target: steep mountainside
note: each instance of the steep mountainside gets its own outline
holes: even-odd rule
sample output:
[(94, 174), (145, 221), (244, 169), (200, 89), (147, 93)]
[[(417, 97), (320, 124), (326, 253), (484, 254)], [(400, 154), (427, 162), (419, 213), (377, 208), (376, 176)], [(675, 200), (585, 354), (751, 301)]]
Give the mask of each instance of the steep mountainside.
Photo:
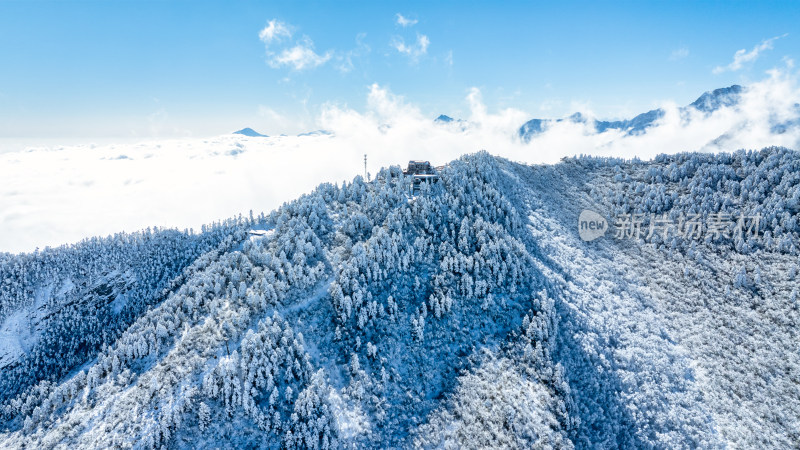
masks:
[[(49, 320), (58, 331), (36, 331), (44, 337), (25, 340), (7, 361), (35, 361), (41, 372), (27, 379), (8, 362), (2, 370), (25, 384), (2, 383), (0, 446), (14, 448), (200, 448), (207, 447), (276, 448), (408, 447), (481, 448), (639, 448), (791, 447), (800, 441), (800, 367), (797, 290), (800, 195), (800, 154), (772, 147), (758, 152), (664, 155), (650, 162), (592, 158), (567, 159), (553, 166), (527, 166), (479, 153), (452, 162), (416, 196), (409, 196), (409, 179), (396, 167), (382, 170), (370, 183), (359, 177), (341, 187), (327, 184), (265, 216), (232, 221), (166, 241), (193, 243), (158, 247), (181, 258), (154, 257), (138, 239), (107, 239), (37, 255), (4, 256), (0, 311), (4, 329), (15, 330), (44, 303), (47, 311), (73, 310)], [(578, 236), (578, 218), (585, 208), (607, 218), (610, 229), (602, 238), (587, 243)], [(102, 258), (113, 249), (130, 256), (108, 265)], [(92, 342), (81, 358), (58, 360)], [(78, 316), (91, 318), (92, 328), (74, 328)], [(130, 311), (124, 320), (107, 320), (115, 311)], [(127, 292), (141, 292), (133, 304)]]

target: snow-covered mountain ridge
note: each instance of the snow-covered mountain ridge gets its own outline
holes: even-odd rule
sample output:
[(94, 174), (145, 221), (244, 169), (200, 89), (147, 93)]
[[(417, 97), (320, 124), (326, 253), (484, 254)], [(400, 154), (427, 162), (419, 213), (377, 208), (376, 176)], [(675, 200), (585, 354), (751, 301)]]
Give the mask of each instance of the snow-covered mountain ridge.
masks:
[[(565, 121), (576, 123), (588, 124), (596, 133), (602, 133), (608, 130), (619, 130), (628, 135), (635, 135), (644, 133), (667, 113), (661, 108), (657, 108), (638, 115), (630, 119), (616, 120), (600, 120), (593, 118), (589, 118), (579, 112), (575, 113), (567, 118), (561, 119), (531, 119), (520, 127), (519, 135), (524, 141), (528, 141), (536, 135), (541, 133), (554, 124)], [(716, 89), (712, 91), (706, 92), (689, 105), (679, 109), (679, 115), (688, 117), (694, 111), (706, 114), (710, 114), (722, 108), (733, 107), (739, 103), (743, 88), (739, 85), (733, 85), (728, 87)]]
[[(790, 447), (800, 440), (800, 356), (796, 352), (798, 318), (797, 289), (800, 186), (800, 154), (771, 147), (754, 153), (663, 155), (650, 162), (585, 157), (566, 159), (557, 165), (527, 166), (478, 152), (452, 162), (417, 197), (409, 197), (409, 179), (396, 167), (383, 170), (370, 183), (359, 177), (343, 186), (327, 184), (265, 216), (233, 219), (194, 235), (161, 230), (136, 236), (124, 235), (26, 255), (4, 255), (0, 271), (0, 321), (5, 325), (22, 311), (54, 310), (29, 351), (16, 352), (3, 366), (0, 446), (102, 448), (300, 447), (599, 448)], [(720, 214), (761, 216), (758, 233), (694, 239), (672, 235), (622, 239), (609, 235), (589, 243), (578, 238), (578, 215), (588, 208), (610, 219), (634, 215), (648, 221)]]

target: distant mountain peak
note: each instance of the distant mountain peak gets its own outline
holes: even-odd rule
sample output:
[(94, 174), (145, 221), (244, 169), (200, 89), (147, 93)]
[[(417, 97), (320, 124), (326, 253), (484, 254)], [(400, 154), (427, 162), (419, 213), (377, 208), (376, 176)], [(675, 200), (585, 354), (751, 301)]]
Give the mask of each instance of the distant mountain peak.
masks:
[(297, 135), (298, 137), (317, 136), (329, 136), (333, 134), (331, 131), (322, 129), (318, 129), (320, 130), (316, 130), (308, 132), (300, 133)]
[(733, 85), (728, 87), (716, 89), (712, 91), (706, 92), (689, 105), (700, 111), (708, 113), (712, 112), (722, 107), (728, 107), (733, 106), (738, 103), (743, 87), (739, 85)]
[(250, 137), (268, 137), (268, 136), (257, 132), (251, 128), (248, 127), (234, 132), (233, 134), (238, 134)]
[[(525, 141), (529, 141), (533, 136), (542, 133), (552, 124), (567, 121), (574, 123), (585, 123), (594, 126), (595, 132), (600, 133), (613, 129), (623, 131), (629, 135), (637, 135), (645, 133), (659, 119), (664, 116), (665, 111), (659, 108), (638, 115), (630, 119), (609, 121), (590, 118), (578, 112), (566, 118), (556, 119), (532, 119), (521, 126), (518, 132), (520, 137)], [(687, 106), (680, 108), (682, 114), (691, 109), (709, 114), (722, 108), (735, 106), (740, 100), (744, 88), (738, 84), (706, 92)]]
[(454, 130), (466, 131), (469, 127), (469, 123), (463, 119), (456, 119), (445, 114), (441, 114), (433, 121), (436, 125), (448, 128)]

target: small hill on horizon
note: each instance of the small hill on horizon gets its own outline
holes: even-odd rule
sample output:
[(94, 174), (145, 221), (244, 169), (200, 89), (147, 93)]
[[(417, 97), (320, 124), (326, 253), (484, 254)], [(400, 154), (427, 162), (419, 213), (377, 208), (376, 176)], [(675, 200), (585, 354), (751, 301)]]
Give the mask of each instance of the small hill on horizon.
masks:
[(256, 131), (251, 128), (248, 127), (234, 132), (231, 134), (238, 134), (250, 137), (268, 137), (268, 135), (262, 134)]

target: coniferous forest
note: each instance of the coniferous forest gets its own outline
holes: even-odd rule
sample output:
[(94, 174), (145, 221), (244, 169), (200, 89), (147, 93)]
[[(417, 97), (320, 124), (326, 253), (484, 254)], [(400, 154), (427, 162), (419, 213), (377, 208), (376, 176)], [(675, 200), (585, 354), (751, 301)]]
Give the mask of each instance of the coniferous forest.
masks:
[[(14, 336), (0, 345), (0, 447), (9, 448), (699, 448), (790, 448), (800, 443), (800, 376), (798, 283), (800, 222), (800, 153), (782, 148), (730, 153), (661, 155), (651, 161), (590, 157), (566, 158), (556, 165), (524, 165), (480, 152), (450, 162), (415, 194), (410, 177), (396, 166), (383, 169), (372, 179), (325, 185), (271, 212), (229, 219), (193, 230), (148, 229), (20, 255), (0, 254), (0, 336)], [(609, 231), (600, 239), (586, 243), (577, 235), (581, 210), (594, 210), (608, 221)]]

